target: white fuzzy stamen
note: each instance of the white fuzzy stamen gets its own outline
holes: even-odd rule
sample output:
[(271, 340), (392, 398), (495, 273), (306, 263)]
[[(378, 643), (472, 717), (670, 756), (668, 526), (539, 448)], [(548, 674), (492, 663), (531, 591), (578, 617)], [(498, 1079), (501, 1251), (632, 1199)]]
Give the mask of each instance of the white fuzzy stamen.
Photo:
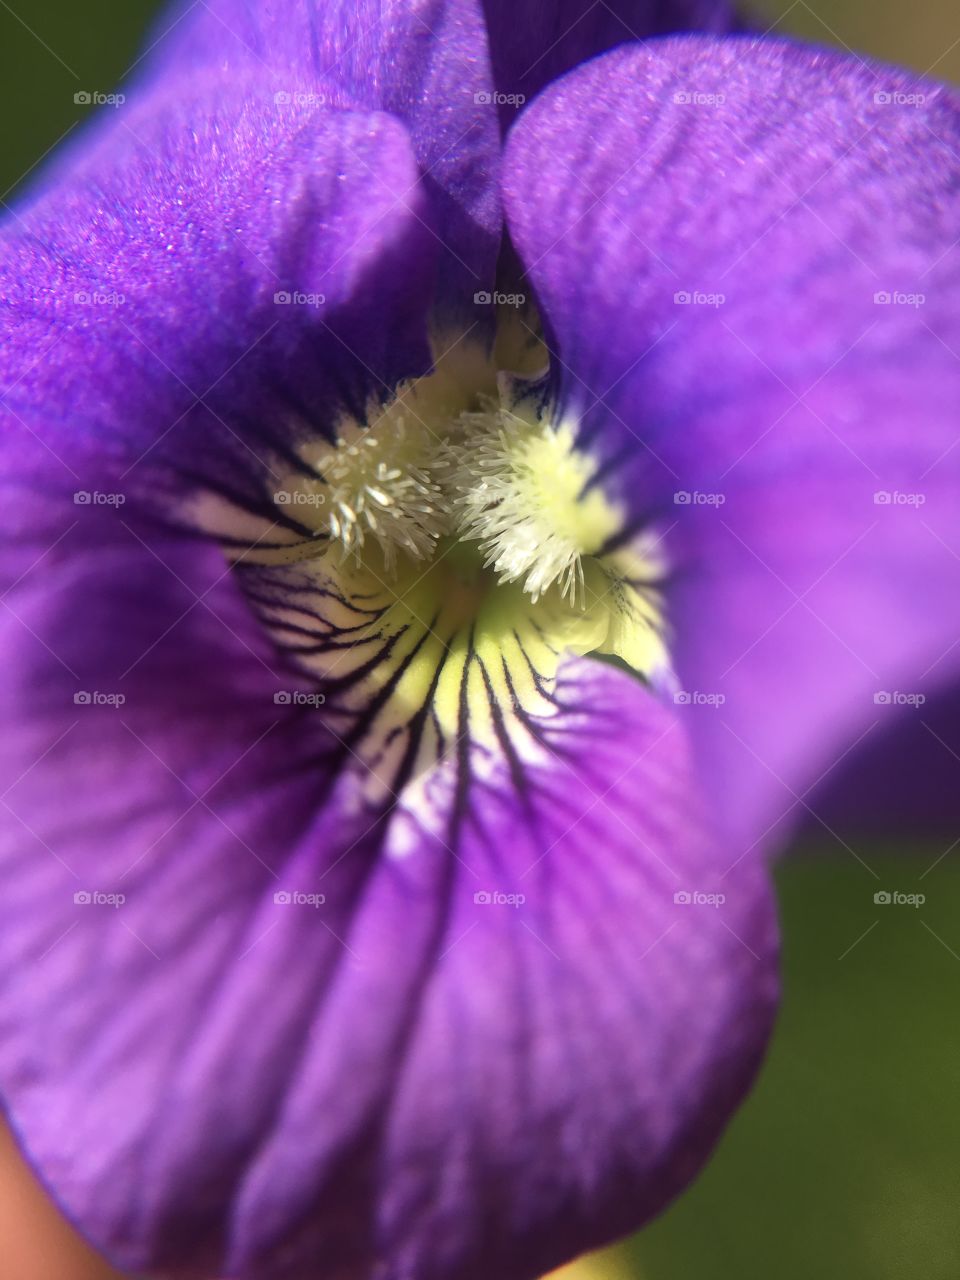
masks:
[[(530, 402), (501, 381), (500, 398), (484, 393), (476, 395), (477, 410), (436, 404), (414, 383), (366, 427), (345, 422), (335, 443), (317, 442), (303, 456), (316, 476), (291, 481), (299, 491), (287, 500), (297, 503), (301, 520), (323, 537), (318, 547), (338, 549), (342, 559), (360, 559), (371, 542), (379, 548), (384, 572), (394, 573), (401, 555), (417, 561), (430, 561), (444, 536), (479, 543), (485, 566), (502, 582), (518, 582), (534, 602), (553, 587), (574, 607), (586, 606), (584, 558), (596, 555), (621, 524), (621, 515), (591, 483), (597, 463), (576, 447), (575, 429), (568, 423), (553, 424), (525, 406)], [(300, 543), (303, 553), (311, 554), (310, 543)]]
[(369, 428), (348, 427), (336, 445), (322, 447), (311, 460), (322, 482), (327, 502), (319, 510), (331, 539), (339, 542), (344, 556), (360, 555), (369, 538), (379, 544), (387, 571), (394, 568), (398, 551), (417, 559), (428, 559), (448, 527), (448, 502), (435, 474), (438, 464), (438, 437), (424, 425), (404, 416), (392, 416), (389, 421)]
[(480, 412), (463, 414), (460, 423), (464, 443), (446, 486), (452, 493), (459, 537), (478, 541), (486, 563), (502, 581), (519, 581), (534, 601), (556, 583), (562, 597), (584, 604), (583, 556), (594, 554), (610, 529), (608, 506), (583, 495), (595, 466), (575, 448), (572, 430), (516, 415), (491, 402)]

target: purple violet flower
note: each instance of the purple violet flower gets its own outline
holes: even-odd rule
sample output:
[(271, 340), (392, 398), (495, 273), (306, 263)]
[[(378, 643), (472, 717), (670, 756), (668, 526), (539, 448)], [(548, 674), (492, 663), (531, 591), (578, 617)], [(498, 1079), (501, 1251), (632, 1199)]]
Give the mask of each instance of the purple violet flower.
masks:
[[(636, 1227), (663, 1207), (699, 1169), (757, 1070), (776, 1004), (775, 921), (764, 858), (806, 812), (809, 789), (893, 707), (889, 691), (934, 689), (954, 677), (960, 612), (958, 108), (952, 93), (908, 74), (794, 43), (736, 36), (726, 5), (412, 0), (390, 4), (211, 1), (174, 15), (122, 109), (104, 113), (7, 218), (2, 237), (4, 488), (3, 868), (0, 1087), (22, 1147), (67, 1214), (118, 1264), (173, 1276), (264, 1280), (525, 1280)], [(636, 40), (690, 26), (702, 34)]]

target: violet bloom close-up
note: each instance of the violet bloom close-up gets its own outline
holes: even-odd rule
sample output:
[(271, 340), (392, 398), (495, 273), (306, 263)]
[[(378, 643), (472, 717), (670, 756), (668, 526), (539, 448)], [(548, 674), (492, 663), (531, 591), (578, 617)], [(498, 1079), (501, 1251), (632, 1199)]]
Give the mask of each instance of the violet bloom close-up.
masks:
[(0, 240), (3, 515), (0, 1095), (21, 1150), (64, 1214), (115, 1266), (169, 1277), (259, 1280), (530, 1280), (649, 1221), (697, 1175), (758, 1071), (777, 1008), (777, 926), (769, 864), (811, 812), (806, 797), (862, 743), (882, 704), (955, 684), (960, 628), (960, 115), (954, 91), (855, 56), (748, 32), (727, 4), (505, 0), (210, 0), (168, 12), (126, 87), (123, 111), (105, 109), (53, 157), (6, 213)]

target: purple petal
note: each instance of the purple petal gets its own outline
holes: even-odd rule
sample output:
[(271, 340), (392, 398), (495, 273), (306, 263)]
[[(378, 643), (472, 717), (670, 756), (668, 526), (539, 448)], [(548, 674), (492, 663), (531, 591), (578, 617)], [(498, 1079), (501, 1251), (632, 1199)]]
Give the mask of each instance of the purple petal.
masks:
[[(511, 94), (529, 102), (543, 87), (586, 60), (625, 43), (685, 30), (700, 30), (723, 34), (735, 25), (736, 15), (733, 5), (724, 0), (621, 0), (593, 4), (586, 0), (485, 0), (489, 46), (497, 90), (509, 99)], [(502, 116), (507, 121), (516, 114), (516, 104), (502, 102)]]
[(924, 852), (930, 840), (942, 839), (941, 849), (954, 849), (958, 832), (956, 788), (960, 758), (960, 686), (952, 682), (942, 694), (927, 674), (927, 680), (935, 692), (922, 703), (877, 704), (877, 720), (854, 751), (843, 758), (806, 797), (799, 839), (824, 843), (834, 838), (848, 849), (864, 838), (888, 842), (895, 839), (905, 852)]
[(521, 773), (474, 745), (402, 793), (390, 818), (371, 823), (358, 770), (314, 709), (276, 704), (274, 694), (295, 679), (265, 642), (216, 553), (163, 542), (147, 550), (136, 531), (125, 544), (45, 564), (13, 593), (3, 627), (4, 884), (0, 963), (21, 976), (0, 1003), (0, 1078), (13, 1123), (31, 1159), (68, 1213), (123, 1267), (286, 1280), (304, 1275), (528, 1280), (583, 1249), (640, 1224), (694, 1175), (750, 1081), (770, 1025), (774, 923), (765, 878), (754, 860), (733, 861), (704, 834), (688, 774), (685, 738), (672, 713), (622, 673), (584, 660), (567, 663), (556, 688), (559, 712), (538, 724), (538, 759)]
[(166, 76), (192, 66), (215, 66), (232, 71), (267, 73), (276, 91), (291, 97), (321, 93), (338, 104), (391, 113), (406, 125), (436, 214), (443, 306), (463, 309), (476, 291), (489, 287), (495, 265), (502, 220), (497, 188), (500, 139), (495, 116), (483, 18), (478, 0), (327, 0), (321, 5), (308, 0), (213, 0), (201, 5), (185, 2), (163, 17), (146, 66)]
[(960, 388), (960, 315), (957, 310), (960, 124), (955, 94), (898, 71), (785, 42), (683, 38), (610, 54), (554, 87), (517, 123), (508, 153), (507, 200), (510, 225), (539, 295), (562, 367), (560, 394), (568, 411), (581, 419), (580, 440), (606, 459), (605, 481), (637, 520), (664, 530), (674, 573), (671, 601), (680, 678), (714, 795), (741, 836), (758, 837), (783, 815), (803, 816), (806, 791), (858, 740), (884, 724), (906, 698), (955, 679), (960, 603), (960, 452), (955, 447)]
[(343, 410), (363, 415), (368, 402), (429, 365), (427, 333), (435, 242), (406, 131), (391, 117), (274, 101), (273, 83), (253, 76), (226, 79), (210, 73), (145, 96), (87, 153), (77, 154), (62, 183), (7, 219), (0, 247), (4, 340), (0, 369), (4, 406), (24, 433), (43, 436), (52, 483), (67, 479), (71, 488), (109, 487), (134, 485), (170, 470), (220, 489), (262, 495), (274, 461), (306, 427), (327, 432)]

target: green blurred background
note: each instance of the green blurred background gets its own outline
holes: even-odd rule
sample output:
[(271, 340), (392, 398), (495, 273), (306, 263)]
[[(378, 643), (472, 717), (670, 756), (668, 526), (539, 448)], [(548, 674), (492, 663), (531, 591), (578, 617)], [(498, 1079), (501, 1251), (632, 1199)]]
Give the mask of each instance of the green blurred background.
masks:
[[(706, 1173), (666, 1215), (628, 1246), (627, 1274), (654, 1280), (960, 1280), (960, 1021), (960, 865), (943, 854), (950, 840), (906, 849), (834, 846), (801, 851), (783, 863), (778, 876), (784, 935), (786, 997), (781, 1021), (759, 1086), (733, 1123)], [(160, 6), (143, 0), (90, 0), (81, 6), (68, 0), (0, 0), (0, 117), (7, 123), (0, 144), (0, 198), (5, 198), (90, 111), (73, 103), (78, 90), (109, 92), (136, 61), (146, 27)], [(756, 1), (760, 25), (896, 61), (939, 78), (960, 81), (960, 13), (954, 0), (907, 4), (892, 0)], [(921, 907), (875, 904), (877, 890), (925, 894)]]

